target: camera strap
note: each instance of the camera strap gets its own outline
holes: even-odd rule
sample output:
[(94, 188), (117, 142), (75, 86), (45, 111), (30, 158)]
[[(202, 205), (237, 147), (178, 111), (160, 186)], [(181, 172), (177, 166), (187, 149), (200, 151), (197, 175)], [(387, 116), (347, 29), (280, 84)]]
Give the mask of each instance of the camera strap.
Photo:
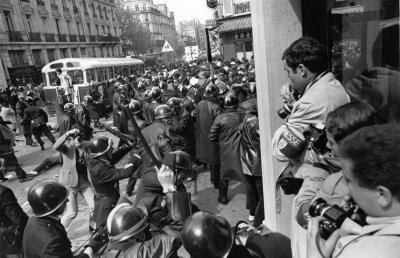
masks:
[(318, 81), (330, 71), (325, 70), (327, 71), (324, 71), (317, 76), (314, 76), (314, 77), (309, 83), (302, 94), (300, 95), (302, 96), (304, 95), (306, 91), (307, 91)]

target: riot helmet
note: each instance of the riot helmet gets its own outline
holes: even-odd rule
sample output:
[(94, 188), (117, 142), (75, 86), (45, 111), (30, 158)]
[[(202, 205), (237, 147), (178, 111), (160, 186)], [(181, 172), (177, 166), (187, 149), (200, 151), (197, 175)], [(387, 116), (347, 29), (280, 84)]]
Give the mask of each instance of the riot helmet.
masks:
[(185, 179), (192, 173), (192, 161), (190, 155), (185, 152), (181, 151), (176, 151), (168, 153), (164, 157), (162, 163), (167, 166), (172, 170), (174, 171), (175, 179), (175, 185), (177, 185), (182, 184)]
[(85, 95), (83, 98), (83, 102), (87, 103), (88, 104), (92, 104), (93, 102), (93, 98), (89, 95)]
[(30, 97), (34, 98), (34, 92), (30, 90), (28, 91), (27, 91), (26, 95)]
[(205, 90), (205, 97), (216, 97), (219, 93), (219, 89), (215, 84), (211, 84), (207, 86)]
[(180, 107), (181, 101), (179, 98), (175, 97), (171, 97), (167, 102), (167, 106), (168, 105), (173, 108)]
[(67, 112), (71, 113), (75, 112), (75, 104), (71, 103), (66, 103), (63, 108), (64, 112), (69, 113)]
[(153, 87), (150, 92), (150, 95), (153, 100), (160, 100), (162, 96), (162, 94), (161, 89), (157, 87)]
[(185, 220), (182, 231), (182, 239), (183, 245), (192, 257), (199, 258), (207, 257), (210, 258), (222, 258), (227, 256), (233, 244), (234, 238), (232, 229), (228, 221), (224, 218), (208, 212), (198, 212), (193, 214)]
[(227, 108), (237, 108), (237, 107), (239, 103), (239, 101), (236, 95), (232, 93), (229, 93), (224, 99), (224, 107)]
[(140, 101), (134, 100), (132, 100), (129, 105), (129, 109), (133, 114), (137, 114), (143, 111), (143, 107)]
[(92, 139), (91, 139), (89, 147), (91, 156), (93, 158), (100, 156), (104, 154), (111, 149), (113, 145), (113, 141), (111, 138), (104, 136), (99, 136)]
[(158, 120), (165, 118), (168, 118), (172, 116), (172, 111), (171, 107), (166, 104), (163, 104), (159, 106), (155, 109), (155, 119), (159, 119)]
[(64, 186), (57, 182), (53, 180), (41, 180), (32, 185), (28, 191), (28, 201), (32, 209), (32, 211), (35, 217), (41, 217), (49, 215), (56, 211), (60, 207), (67, 201), (69, 193), (68, 189)]

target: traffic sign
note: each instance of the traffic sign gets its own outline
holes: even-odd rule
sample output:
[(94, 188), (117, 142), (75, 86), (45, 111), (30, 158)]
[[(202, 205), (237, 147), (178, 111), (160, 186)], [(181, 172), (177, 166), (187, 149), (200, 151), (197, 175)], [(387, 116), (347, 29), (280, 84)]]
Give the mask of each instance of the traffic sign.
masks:
[(163, 47), (161, 52), (170, 52), (174, 51), (174, 50), (168, 42), (167, 40), (166, 40)]
[(199, 54), (198, 47), (197, 45), (195, 46), (191, 46), (185, 47), (185, 56), (187, 61), (192, 61), (198, 58)]

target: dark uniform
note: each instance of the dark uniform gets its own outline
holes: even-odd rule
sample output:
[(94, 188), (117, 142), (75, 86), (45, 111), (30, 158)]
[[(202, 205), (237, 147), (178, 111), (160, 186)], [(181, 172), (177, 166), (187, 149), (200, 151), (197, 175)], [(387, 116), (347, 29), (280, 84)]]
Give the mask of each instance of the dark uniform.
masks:
[(16, 113), (21, 122), (21, 125), (23, 129), (23, 133), (25, 137), (26, 141), (26, 145), (32, 145), (33, 143), (31, 128), (31, 124), (27, 122), (23, 122), (22, 120), (24, 116), (24, 112), (27, 107), (27, 104), (23, 101), (19, 100), (16, 105)]
[(43, 149), (44, 147), (44, 143), (41, 139), (41, 135), (43, 134), (54, 144), (56, 140), (52, 134), (47, 126), (48, 118), (48, 117), (45, 111), (41, 108), (37, 106), (28, 106), (25, 110), (23, 119), (24, 123), (30, 124), (32, 127), (32, 131), (35, 138), (42, 148)]
[[(28, 217), (19, 205), (15, 196), (11, 189), (3, 185), (0, 185), (0, 222), (1, 220), (0, 229), (0, 233), (13, 228), (5, 237), (2, 233), (2, 238), (0, 238), (0, 257), (9, 254), (20, 254), (22, 246), (22, 235), (28, 220)], [(15, 234), (14, 228), (18, 233), (19, 234)], [(11, 244), (14, 242), (14, 245)]]
[(66, 103), (68, 103), (67, 97), (62, 93), (63, 94), (58, 94), (57, 98), (56, 99), (55, 108), (57, 120), (60, 125), (60, 120), (62, 116), (64, 113), (64, 107)]
[(155, 120), (155, 111), (157, 107), (163, 104), (161, 100), (153, 100), (149, 105), (147, 109), (147, 112), (149, 120), (148, 122), (151, 122)]
[(120, 148), (113, 153), (111, 161), (109, 161), (102, 157), (89, 158), (88, 167), (92, 185), (96, 193), (95, 196), (95, 206), (93, 219), (97, 226), (98, 226), (105, 222), (109, 214), (116, 204), (120, 196), (119, 185), (119, 180), (132, 177), (134, 173), (142, 165), (142, 161), (134, 156), (132, 161), (133, 166), (126, 168), (116, 168), (114, 165), (126, 155), (132, 148), (125, 145)]
[[(35, 258), (41, 258), (45, 257), (52, 258), (71, 258), (77, 256), (73, 256), (71, 250), (72, 246), (65, 230), (58, 217), (54, 216), (36, 217), (31, 216), (29, 219), (24, 232), (23, 243), (23, 251), (24, 257)], [(76, 257), (89, 257), (85, 253)]]
[(79, 130), (82, 135), (82, 139), (86, 141), (89, 141), (92, 137), (93, 128), (90, 127), (91, 118), (88, 110), (85, 105), (81, 103), (76, 106), (76, 115), (75, 119)]
[(59, 137), (60, 137), (73, 128), (74, 125), (76, 125), (76, 122), (73, 115), (69, 116), (67, 114), (63, 114), (60, 119), (59, 124)]

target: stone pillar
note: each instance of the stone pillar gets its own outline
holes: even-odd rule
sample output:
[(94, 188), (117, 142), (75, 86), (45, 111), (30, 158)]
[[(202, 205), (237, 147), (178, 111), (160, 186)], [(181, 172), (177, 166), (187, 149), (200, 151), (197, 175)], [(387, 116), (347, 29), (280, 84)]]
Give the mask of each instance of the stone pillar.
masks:
[(295, 40), (302, 36), (301, 15), (301, 1), (295, 0), (251, 0), (251, 6), (252, 26), (256, 76), (259, 117), (261, 141), (262, 167), (264, 190), (265, 219), (264, 224), (273, 230), (289, 235), (290, 229), (290, 209), (292, 197), (281, 194), (281, 212), (277, 215), (277, 210), (275, 188), (275, 182), (284, 164), (276, 161), (272, 156), (271, 140), (276, 129), (285, 122), (275, 112), (283, 105), (280, 96), (280, 87), (288, 81), (286, 72), (284, 72), (281, 58), (284, 50)]

